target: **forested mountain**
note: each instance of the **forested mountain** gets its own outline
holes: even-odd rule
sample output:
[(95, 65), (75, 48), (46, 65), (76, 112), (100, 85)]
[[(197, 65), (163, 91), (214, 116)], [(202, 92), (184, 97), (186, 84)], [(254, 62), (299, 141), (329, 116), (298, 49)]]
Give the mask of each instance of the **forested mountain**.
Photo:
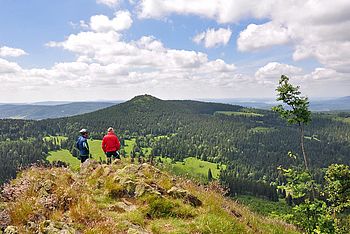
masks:
[[(101, 139), (108, 127), (113, 126), (118, 134), (122, 139), (137, 138), (137, 147), (150, 147), (154, 156), (167, 156), (178, 162), (191, 156), (209, 161), (226, 164), (228, 169), (221, 176), (222, 181), (231, 182), (235, 180), (236, 185), (242, 183), (239, 181), (250, 181), (262, 183), (281, 182), (276, 168), (280, 165), (288, 166), (302, 164), (302, 156), (294, 160), (287, 156), (288, 151), (292, 151), (300, 155), (298, 130), (293, 126), (289, 126), (272, 111), (244, 108), (235, 105), (190, 101), (164, 101), (148, 95), (136, 97), (129, 101), (90, 113), (69, 117), (37, 121), (7, 120), (0, 121), (0, 132), (2, 144), (7, 144), (6, 140), (14, 140), (27, 141), (32, 138), (36, 140), (38, 155), (32, 159), (43, 158), (49, 145), (45, 143), (39, 143), (44, 135), (64, 135), (70, 137), (67, 146), (71, 151), (80, 128), (86, 128), (91, 132), (90, 136), (95, 139)], [(350, 115), (345, 113), (337, 114), (313, 114), (311, 124), (305, 127), (305, 144), (310, 160), (310, 165), (317, 179), (321, 178), (321, 168), (333, 163), (341, 163), (350, 164), (350, 124), (348, 123)], [(1, 148), (4, 154), (9, 154), (7, 146)], [(12, 167), (20, 164), (17, 158), (16, 164), (11, 163)], [(17, 149), (14, 144), (10, 150)], [(7, 157), (10, 163), (11, 158)]]
[[(76, 135), (77, 130), (83, 127), (90, 129), (92, 138), (101, 138), (109, 126), (113, 126), (124, 139), (132, 136), (141, 138), (143, 143), (152, 147), (155, 155), (163, 155), (179, 160), (189, 156), (194, 156), (206, 160), (224, 163), (230, 165), (230, 171), (240, 177), (258, 180), (266, 180), (271, 181), (277, 177), (276, 167), (280, 165), (288, 165), (294, 162), (286, 156), (289, 150), (300, 154), (298, 132), (293, 126), (288, 126), (274, 112), (254, 109), (249, 109), (233, 105), (192, 101), (164, 101), (147, 95), (137, 97), (127, 102), (91, 113), (67, 118), (43, 121), (48, 126), (55, 127), (56, 134)], [(311, 160), (310, 167), (317, 168), (324, 167), (332, 163), (349, 163), (350, 159), (350, 125), (344, 120), (347, 116), (338, 117), (334, 115), (320, 114), (314, 114), (312, 123), (306, 129), (306, 147)], [(164, 135), (170, 136), (154, 141), (150, 136), (157, 136)], [(303, 159), (299, 158), (296, 162), (301, 163)]]
[(56, 118), (69, 116), (86, 113), (94, 111), (114, 105), (116, 103), (102, 102), (76, 102), (70, 103), (57, 105), (53, 105), (23, 104), (18, 105), (16, 104), (0, 104), (0, 118), (3, 119), (7, 118), (18, 119), (32, 119), (37, 120), (49, 118)]

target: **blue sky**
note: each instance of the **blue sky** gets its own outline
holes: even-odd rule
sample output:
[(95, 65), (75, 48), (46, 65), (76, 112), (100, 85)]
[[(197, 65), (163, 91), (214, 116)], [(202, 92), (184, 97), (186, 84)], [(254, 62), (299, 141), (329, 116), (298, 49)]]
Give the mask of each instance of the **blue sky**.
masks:
[(350, 15), (350, 4), (343, 0), (330, 1), (285, 1), (269, 0), (263, 1), (219, 0), (73, 0), (48, 1), (44, 0), (0, 0), (0, 102), (12, 102), (58, 100), (96, 100), (127, 99), (140, 94), (148, 93), (164, 99), (211, 98), (242, 98), (275, 97), (274, 90), (281, 74), (292, 76), (292, 82), (301, 86), (303, 93), (311, 97), (342, 96), (350, 95)]

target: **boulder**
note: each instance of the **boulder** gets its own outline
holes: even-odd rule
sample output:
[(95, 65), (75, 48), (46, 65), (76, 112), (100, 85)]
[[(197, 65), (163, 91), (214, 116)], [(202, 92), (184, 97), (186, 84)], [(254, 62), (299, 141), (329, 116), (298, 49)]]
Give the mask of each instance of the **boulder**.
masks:
[(13, 226), (9, 226), (4, 230), (4, 234), (18, 234), (19, 233), (17, 229), (17, 227)]
[(175, 186), (174, 186), (169, 190), (167, 191), (168, 195), (175, 198), (182, 199), (183, 199), (184, 202), (190, 204), (190, 205), (195, 207), (203, 205), (202, 204), (202, 202), (195, 196), (191, 194), (186, 190), (179, 188)]

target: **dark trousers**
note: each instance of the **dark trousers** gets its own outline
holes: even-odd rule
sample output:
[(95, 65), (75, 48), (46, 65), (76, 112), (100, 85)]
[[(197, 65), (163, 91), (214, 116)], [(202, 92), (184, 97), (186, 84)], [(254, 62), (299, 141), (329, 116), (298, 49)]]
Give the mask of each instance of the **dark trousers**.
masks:
[(79, 158), (82, 164), (83, 163), (90, 157), (88, 156), (84, 156), (80, 155)]
[(113, 159), (120, 159), (119, 153), (117, 151), (113, 151), (111, 152), (106, 152), (107, 160), (108, 163), (111, 163), (112, 159), (113, 156)]

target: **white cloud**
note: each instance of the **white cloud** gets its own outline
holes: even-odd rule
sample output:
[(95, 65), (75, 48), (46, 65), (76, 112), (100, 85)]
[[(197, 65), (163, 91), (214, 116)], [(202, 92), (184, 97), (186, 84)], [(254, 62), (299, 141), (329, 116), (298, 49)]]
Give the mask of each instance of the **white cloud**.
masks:
[(0, 57), (0, 75), (3, 74), (10, 74), (15, 73), (21, 70), (21, 69), (16, 63), (10, 62), (4, 59), (1, 59)]
[(277, 84), (278, 80), (279, 80), (281, 75), (283, 74), (289, 76), (294, 76), (302, 73), (303, 70), (301, 68), (286, 64), (282, 64), (277, 62), (270, 62), (256, 71), (255, 76), (260, 83)]
[[(214, 60), (209, 60), (207, 54), (195, 51), (166, 48), (161, 41), (152, 36), (144, 36), (134, 41), (127, 41), (121, 40), (121, 34), (113, 30), (98, 30), (94, 31), (87, 31), (69, 35), (66, 40), (59, 42), (49, 42), (46, 46), (62, 48), (75, 54), (77, 58), (75, 62), (58, 63), (47, 69), (25, 69), (14, 63), (12, 64), (4, 60), (3, 72), (0, 76), (0, 80), (5, 79), (10, 79), (14, 87), (19, 87), (27, 92), (34, 91), (36, 87), (44, 90), (43, 86), (37, 86), (38, 82), (45, 84), (45, 91), (55, 86), (57, 90), (62, 90), (87, 89), (94, 86), (94, 94), (98, 95), (96, 90), (113, 90), (112, 94), (134, 95), (139, 92), (143, 93), (152, 91), (154, 95), (174, 95), (171, 97), (178, 97), (179, 93), (188, 97), (195, 95), (204, 95), (198, 89), (210, 91), (208, 85), (213, 90), (218, 89), (228, 89), (247, 82), (248, 78), (236, 74), (236, 68), (234, 64), (230, 64), (220, 59)], [(99, 91), (100, 97), (105, 95), (106, 91)], [(221, 90), (217, 95), (223, 95)], [(212, 90), (211, 95), (217, 92)]]
[(0, 47), (0, 57), (19, 57), (24, 55), (28, 55), (27, 54), (24, 50), (16, 48), (6, 47), (8, 46), (2, 46), (4, 47)]
[(97, 3), (106, 5), (110, 7), (115, 7), (119, 5), (121, 1), (122, 0), (97, 0)]
[(261, 1), (259, 0), (252, 0), (248, 1), (244, 0), (200, 0), (202, 1), (194, 0), (141, 0), (138, 5), (138, 14), (140, 18), (161, 18), (174, 13), (186, 15), (191, 14), (214, 19), (220, 23), (225, 23), (238, 22), (240, 19), (252, 16), (258, 18), (266, 17), (274, 1), (270, 0)]
[(115, 13), (115, 17), (114, 18), (110, 20), (107, 16), (103, 15), (96, 15), (91, 17), (90, 22), (90, 26), (93, 31), (99, 32), (118, 31), (122, 31), (130, 28), (133, 22), (131, 15), (129, 11), (119, 11)]
[(273, 22), (269, 22), (261, 25), (252, 24), (248, 25), (246, 29), (241, 32), (237, 41), (237, 46), (238, 50), (243, 51), (250, 51), (268, 47), (275, 45), (280, 45), (288, 43), (290, 39), (288, 32), (288, 29), (284, 27)]
[[(141, 18), (162, 18), (172, 14), (189, 15), (189, 14), (216, 20), (219, 23), (238, 23), (251, 18), (267, 20), (270, 21), (261, 25), (252, 24), (248, 25), (246, 29), (241, 32), (237, 42), (237, 48), (241, 51), (252, 51), (288, 43), (295, 47), (293, 58), (297, 60), (309, 58), (314, 58), (326, 68), (334, 69), (339, 72), (349, 72), (350, 56), (349, 48), (350, 38), (350, 1), (346, 0), (336, 0), (332, 1), (322, 0), (317, 1), (311, 0), (286, 0), (282, 1), (278, 0), (252, 0), (248, 1), (244, 0), (219, 0), (215, 1), (209, 0), (140, 0), (138, 4), (138, 16)], [(194, 41), (203, 41), (206, 35), (203, 33), (196, 36)]]
[(233, 32), (229, 29), (220, 28), (217, 30), (213, 29), (209, 29), (205, 32), (203, 32), (197, 35), (193, 38), (193, 41), (198, 44), (205, 42), (204, 43), (205, 47), (208, 48), (209, 48), (221, 45), (226, 45), (229, 41), (231, 37), (232, 33)]

